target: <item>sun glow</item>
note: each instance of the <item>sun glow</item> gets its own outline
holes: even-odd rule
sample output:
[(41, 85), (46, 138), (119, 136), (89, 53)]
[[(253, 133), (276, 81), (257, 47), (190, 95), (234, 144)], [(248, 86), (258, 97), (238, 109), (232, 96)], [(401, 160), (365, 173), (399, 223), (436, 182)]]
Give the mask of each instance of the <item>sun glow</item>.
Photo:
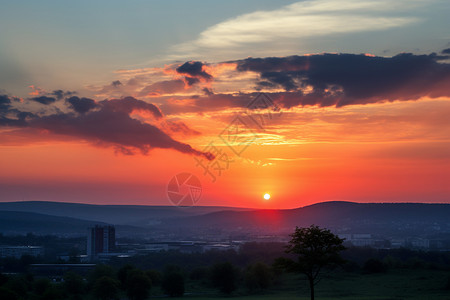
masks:
[(269, 200), (271, 197), (271, 195), (267, 193), (266, 194), (265, 193), (263, 197), (265, 200)]

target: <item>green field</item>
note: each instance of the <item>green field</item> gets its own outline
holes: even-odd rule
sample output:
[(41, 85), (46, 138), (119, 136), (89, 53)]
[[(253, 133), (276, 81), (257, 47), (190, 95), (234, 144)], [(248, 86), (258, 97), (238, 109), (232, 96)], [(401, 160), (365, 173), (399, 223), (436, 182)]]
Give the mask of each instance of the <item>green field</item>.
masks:
[[(421, 270), (402, 269), (398, 270), (391, 270), (386, 273), (380, 274), (337, 273), (331, 274), (323, 278), (321, 282), (316, 286), (316, 300), (323, 300), (340, 299), (365, 300), (450, 300), (450, 290), (445, 289), (450, 273), (449, 271), (429, 270)], [(265, 291), (258, 294), (249, 295), (245, 290), (239, 290), (232, 294), (231, 298), (235, 299), (249, 300), (258, 299), (282, 299), (287, 300), (300, 299), (305, 300), (309, 299), (309, 290), (306, 281), (301, 279), (300, 275), (293, 275), (289, 274), (282, 277), (281, 283)], [(174, 299), (213, 299), (230, 298), (219, 294), (213, 290), (206, 290), (194, 285), (188, 285), (186, 291), (187, 295), (182, 298), (171, 298)], [(152, 294), (157, 297), (156, 288)]]

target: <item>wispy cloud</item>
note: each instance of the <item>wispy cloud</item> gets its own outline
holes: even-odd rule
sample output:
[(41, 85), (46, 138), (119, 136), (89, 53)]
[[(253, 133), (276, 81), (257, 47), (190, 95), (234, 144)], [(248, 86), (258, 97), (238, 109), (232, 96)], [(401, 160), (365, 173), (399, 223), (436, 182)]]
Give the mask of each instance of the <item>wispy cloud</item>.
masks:
[(258, 11), (239, 16), (214, 25), (201, 32), (197, 39), (173, 47), (172, 60), (188, 56), (195, 57), (200, 54), (204, 55), (206, 51), (230, 51), (251, 45), (277, 43), (278, 47), (285, 42), (312, 36), (325, 36), (339, 34), (382, 30), (405, 26), (420, 21), (420, 19), (411, 15), (405, 15), (405, 11), (425, 4), (425, 1), (377, 1), (365, 0), (361, 1), (353, 0), (336, 1), (328, 0), (321, 0), (317, 1), (306, 1), (298, 2), (270, 11)]

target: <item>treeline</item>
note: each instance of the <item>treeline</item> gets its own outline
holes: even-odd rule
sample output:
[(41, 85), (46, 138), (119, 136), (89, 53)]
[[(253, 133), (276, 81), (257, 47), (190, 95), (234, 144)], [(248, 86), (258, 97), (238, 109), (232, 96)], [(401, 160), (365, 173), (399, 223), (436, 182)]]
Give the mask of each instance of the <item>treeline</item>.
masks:
[[(223, 262), (207, 267), (198, 267), (189, 272), (177, 265), (168, 265), (161, 271), (154, 269), (146, 270), (130, 265), (125, 265), (120, 268), (116, 269), (109, 265), (98, 265), (84, 278), (79, 274), (68, 271), (61, 279), (56, 282), (44, 277), (36, 277), (28, 273), (7, 275), (0, 273), (0, 299), (5, 300), (34, 299), (38, 300), (79, 299), (98, 299), (102, 300), (127, 298), (131, 300), (143, 300), (150, 297), (152, 290), (154, 295), (160, 296), (179, 297), (185, 294), (187, 286), (196, 290), (198, 294), (204, 295), (231, 294), (239, 288), (245, 289), (247, 293), (258, 293), (265, 290), (275, 283), (280, 273), (272, 267), (261, 262), (249, 265), (243, 269), (236, 266), (229, 262)], [(196, 292), (190, 291), (191, 294)]]

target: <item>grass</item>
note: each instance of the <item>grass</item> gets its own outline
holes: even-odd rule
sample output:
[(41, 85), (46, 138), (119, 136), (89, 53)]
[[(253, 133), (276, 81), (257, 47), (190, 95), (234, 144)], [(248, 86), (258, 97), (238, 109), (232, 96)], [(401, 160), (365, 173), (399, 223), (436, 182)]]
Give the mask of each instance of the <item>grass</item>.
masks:
[[(450, 300), (450, 290), (445, 290), (445, 286), (450, 275), (449, 271), (400, 269), (398, 270), (391, 270), (386, 273), (378, 274), (369, 274), (347, 273), (336, 272), (325, 277), (322, 280), (316, 287), (316, 300), (323, 300), (339, 299), (352, 300)], [(248, 295), (248, 292), (244, 289), (236, 291), (231, 297), (220, 295), (217, 291), (203, 288), (194, 284), (186, 287), (186, 292), (192, 294), (179, 298), (171, 298), (174, 299), (188, 299), (192, 300), (199, 299), (227, 299), (231, 298), (237, 300), (269, 299), (294, 300), (305, 300), (309, 299), (309, 288), (307, 282), (298, 275), (288, 274), (283, 276), (280, 283), (261, 293), (256, 295)]]

